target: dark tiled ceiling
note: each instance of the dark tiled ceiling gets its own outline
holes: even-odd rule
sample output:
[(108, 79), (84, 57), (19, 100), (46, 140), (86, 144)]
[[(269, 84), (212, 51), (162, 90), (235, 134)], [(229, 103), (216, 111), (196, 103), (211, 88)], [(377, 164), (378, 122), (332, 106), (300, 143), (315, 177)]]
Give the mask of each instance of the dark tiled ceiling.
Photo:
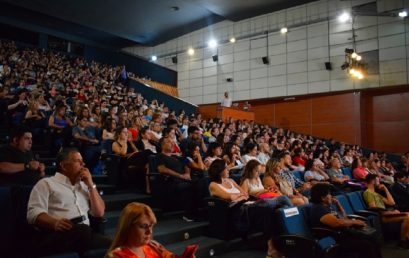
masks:
[[(137, 44), (152, 46), (201, 28), (226, 19), (236, 21), (314, 1), (310, 0), (144, 0), (57, 0), (53, 1), (47, 0), (1, 0), (1, 5), (14, 10), (10, 12), (0, 11), (0, 16), (11, 16), (16, 19), (26, 19), (31, 16), (30, 22), (38, 26), (57, 28), (65, 32), (84, 36), (96, 41), (103, 37), (106, 41), (112, 40), (112, 45), (119, 47)], [(172, 7), (178, 7), (177, 11), (173, 11)]]

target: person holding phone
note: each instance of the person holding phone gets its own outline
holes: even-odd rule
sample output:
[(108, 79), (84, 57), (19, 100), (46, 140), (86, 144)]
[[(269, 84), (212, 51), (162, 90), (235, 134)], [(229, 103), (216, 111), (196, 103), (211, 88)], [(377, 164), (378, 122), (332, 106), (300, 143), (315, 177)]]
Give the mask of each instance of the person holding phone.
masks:
[(30, 195), (27, 212), (27, 220), (29, 224), (36, 226), (40, 230), (31, 238), (33, 241), (31, 248), (34, 254), (40, 256), (45, 256), (65, 252), (76, 252), (81, 255), (88, 250), (99, 248), (107, 248), (111, 245), (111, 240), (101, 235), (94, 233), (91, 228), (88, 213), (95, 217), (104, 217), (105, 204), (98, 192), (97, 188), (88, 169), (86, 168), (81, 155), (75, 148), (65, 149), (57, 156), (57, 172), (53, 177), (45, 178), (37, 183), (34, 187)]

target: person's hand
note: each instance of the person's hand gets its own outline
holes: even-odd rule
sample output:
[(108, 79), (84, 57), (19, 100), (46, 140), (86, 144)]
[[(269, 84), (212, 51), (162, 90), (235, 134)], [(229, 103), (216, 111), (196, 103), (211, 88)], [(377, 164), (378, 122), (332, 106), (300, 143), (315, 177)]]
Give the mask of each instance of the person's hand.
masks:
[(100, 142), (96, 139), (92, 139), (89, 141), (95, 144), (98, 144)]
[(40, 162), (36, 161), (37, 160), (33, 160), (29, 162), (28, 165), (30, 170), (38, 170), (40, 165)]
[(44, 163), (40, 163), (38, 169), (39, 172), (41, 176), (44, 176), (45, 174), (45, 164)]
[(378, 190), (387, 191), (387, 189), (385, 185), (384, 184), (380, 184), (378, 188), (380, 189)]
[(191, 181), (191, 177), (189, 173), (183, 173), (185, 174), (181, 174), (180, 177), (180, 178), (184, 180)]
[(84, 183), (85, 183), (88, 188), (92, 188), (93, 184), (94, 184), (92, 180), (92, 176), (90, 172), (87, 168), (86, 169), (85, 167), (81, 169), (79, 176)]
[(62, 219), (58, 219), (54, 224), (54, 230), (60, 232), (66, 231), (70, 230), (73, 226), (72, 222), (69, 220), (65, 218), (60, 218)]

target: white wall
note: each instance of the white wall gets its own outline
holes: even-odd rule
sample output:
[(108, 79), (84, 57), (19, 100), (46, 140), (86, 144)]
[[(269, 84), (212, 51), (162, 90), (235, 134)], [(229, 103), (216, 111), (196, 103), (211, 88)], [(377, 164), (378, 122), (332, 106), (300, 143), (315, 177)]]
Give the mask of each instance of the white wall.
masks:
[[(373, 74), (361, 81), (353, 80), (340, 67), (344, 60), (344, 48), (353, 48), (352, 31), (352, 22), (341, 23), (335, 18), (341, 11), (349, 11), (353, 5), (358, 5), (372, 1), (359, 0), (355, 1), (324, 0), (236, 22), (224, 21), (175, 39), (154, 47), (135, 47), (123, 49), (129, 53), (149, 58), (153, 54), (164, 57), (158, 59), (157, 63), (178, 72), (178, 85), (180, 96), (186, 100), (198, 104), (214, 103), (220, 101), (225, 90), (230, 92), (233, 100), (241, 100), (337, 91), (404, 84), (408, 84), (408, 65), (409, 23), (405, 20), (395, 17), (356, 16), (353, 26), (356, 36), (355, 48), (358, 53), (375, 50), (379, 50), (379, 74)], [(267, 35), (239, 40), (235, 43), (226, 43), (218, 46), (216, 51), (205, 46), (211, 35), (220, 41), (227, 40), (233, 35), (237, 38), (267, 30), (276, 31)], [(184, 51), (178, 55), (178, 64), (172, 63), (170, 54), (178, 51)], [(278, 30), (284, 26), (290, 27), (287, 35), (282, 35)], [(270, 59), (270, 65), (263, 64), (261, 57), (266, 56), (267, 52)], [(324, 62), (332, 62), (333, 71), (326, 71)], [(186, 50), (190, 47), (195, 48), (195, 56), (188, 56)], [(217, 53), (219, 58), (217, 63), (212, 61), (212, 55)], [(226, 82), (226, 78), (233, 78), (234, 82)], [(297, 26), (301, 23), (308, 25)]]

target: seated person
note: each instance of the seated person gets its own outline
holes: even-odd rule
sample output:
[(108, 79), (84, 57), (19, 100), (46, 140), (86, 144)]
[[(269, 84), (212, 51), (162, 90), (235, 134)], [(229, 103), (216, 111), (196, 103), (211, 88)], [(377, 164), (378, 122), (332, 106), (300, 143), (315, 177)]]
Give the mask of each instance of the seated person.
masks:
[(244, 165), (240, 154), (240, 148), (235, 144), (231, 142), (229, 142), (224, 145), (223, 159), (226, 163), (229, 170), (231, 170), (242, 169)]
[(78, 144), (80, 151), (84, 157), (84, 160), (88, 169), (92, 170), (97, 163), (101, 153), (101, 147), (99, 141), (96, 137), (96, 128), (88, 125), (88, 119), (82, 115), (77, 118), (77, 125), (72, 130), (72, 134), (73, 138)]
[(261, 164), (263, 164), (265, 166), (266, 164), (270, 158), (270, 147), (268, 143), (262, 143), (258, 146), (260, 146), (260, 151), (257, 157)]
[[(309, 214), (310, 224), (313, 227), (323, 227), (338, 230), (344, 230), (351, 227), (366, 227), (367, 225), (362, 220), (354, 220), (345, 218), (345, 211), (337, 200), (331, 196), (330, 187), (326, 184), (318, 183), (313, 186), (311, 190), (311, 201), (313, 204), (310, 208)], [(349, 234), (343, 233), (341, 237), (336, 241), (339, 245), (340, 255), (351, 252), (357, 253), (359, 258), (365, 258), (369, 257), (374, 258), (380, 258), (381, 256), (379, 245), (373, 243), (367, 239)]]
[(279, 194), (287, 196), (291, 201), (293, 205), (298, 206), (303, 205), (308, 203), (308, 199), (297, 191), (297, 190), (292, 188), (291, 184), (285, 180), (281, 178), (280, 173), (281, 169), (280, 164), (276, 159), (270, 159), (266, 165), (266, 172), (263, 179), (263, 184), (264, 188), (270, 191), (279, 193)]
[(152, 141), (151, 136), (151, 132), (148, 128), (144, 127), (145, 128), (141, 128), (139, 132), (138, 139), (136, 142), (136, 146), (139, 151), (147, 151), (151, 153), (151, 154), (155, 154), (157, 153), (157, 149), (155, 143)]
[(220, 144), (216, 142), (213, 142), (209, 144), (207, 153), (204, 162), (207, 171), (213, 161), (217, 159), (221, 159), (222, 151), (221, 145)]
[(341, 163), (339, 159), (337, 158), (332, 158), (330, 161), (330, 167), (327, 171), (327, 173), (329, 177), (330, 182), (335, 185), (340, 186), (346, 184), (350, 180), (349, 176), (343, 174), (341, 168)]
[(45, 175), (45, 165), (35, 160), (33, 152), (31, 151), (32, 143), (32, 135), (29, 129), (24, 127), (19, 127), (11, 129), (10, 141), (9, 145), (5, 146), (0, 149), (0, 185), (33, 185)]
[(297, 166), (298, 169), (296, 170), (300, 170), (303, 171), (306, 163), (306, 157), (305, 153), (303, 149), (298, 147), (294, 149), (294, 156), (292, 160), (292, 164), (296, 166)]
[[(41, 180), (35, 185), (30, 195), (27, 212), (27, 219), (28, 223), (36, 226), (40, 230), (35, 232), (31, 238), (33, 242), (31, 248), (34, 255), (45, 256), (65, 252), (77, 252), (82, 256), (87, 250), (101, 248), (107, 248), (111, 245), (111, 240), (101, 235), (94, 233), (89, 225), (88, 211), (93, 217), (104, 217), (105, 205), (100, 195), (89, 171), (84, 165), (81, 155), (76, 149), (64, 149), (57, 157), (57, 172), (53, 177), (49, 177)], [(81, 220), (75, 222), (72, 219)]]
[(169, 137), (172, 141), (172, 155), (181, 156), (182, 154), (181, 150), (177, 142), (176, 134), (175, 133), (175, 129), (173, 128), (167, 127), (163, 129), (162, 133), (162, 137)]
[[(231, 179), (229, 177), (229, 173), (226, 164), (223, 160), (216, 159), (211, 165), (209, 169), (209, 175), (211, 183), (210, 182), (209, 188), (211, 196), (220, 198), (230, 202), (248, 201), (249, 195)], [(267, 206), (262, 207), (254, 205), (255, 206), (249, 206), (246, 218), (240, 218), (240, 209), (235, 209), (236, 213), (231, 215), (239, 218), (235, 220), (235, 225), (241, 228), (243, 223), (249, 224), (249, 226), (262, 226), (264, 235), (267, 241), (268, 248), (267, 257), (272, 257), (277, 258), (281, 256), (273, 245), (272, 236), (273, 238), (274, 211), (271, 207)], [(257, 225), (257, 223), (262, 223), (262, 225)]]
[(162, 152), (156, 155), (157, 168), (158, 172), (168, 177), (165, 187), (167, 193), (172, 193), (172, 197), (176, 197), (176, 200), (184, 206), (185, 213), (184, 220), (188, 221), (192, 221), (199, 218), (198, 208), (201, 206), (204, 198), (208, 196), (207, 183), (207, 178), (198, 178), (191, 175), (189, 167), (184, 165), (180, 160), (172, 155), (172, 148), (173, 144), (171, 139), (169, 137), (165, 137), (160, 140), (160, 143)]
[[(368, 174), (365, 181), (367, 185), (367, 190), (364, 192), (363, 197), (365, 202), (369, 208), (378, 209), (383, 223), (387, 223), (400, 222), (401, 224), (400, 242), (399, 245), (405, 249), (409, 249), (409, 213), (405, 212), (401, 212), (397, 210), (386, 210), (387, 205), (390, 206), (394, 206), (395, 202), (387, 187), (379, 182), (379, 177), (373, 174)], [(376, 191), (382, 192), (383, 195), (380, 194)]]
[(365, 158), (361, 158), (355, 157), (351, 166), (351, 168), (354, 179), (361, 181), (365, 181), (366, 176), (369, 174), (365, 167), (364, 166), (364, 162), (365, 164), (367, 160)]
[(280, 170), (279, 174), (282, 180), (286, 180), (287, 182), (291, 184), (292, 188), (305, 195), (308, 195), (309, 191), (311, 187), (311, 183), (307, 182), (304, 182), (294, 176), (294, 174), (288, 169), (292, 167), (292, 160), (290, 155), (288, 152), (284, 152), (279, 155), (279, 159), (281, 171)]
[(323, 171), (315, 164), (313, 159), (309, 159), (305, 164), (304, 180), (307, 182), (311, 182), (313, 184), (321, 182), (329, 183), (330, 182), (326, 182), (329, 180), (329, 176)]
[(398, 210), (406, 212), (409, 212), (409, 181), (407, 177), (401, 172), (397, 172), (394, 176), (395, 182), (392, 186), (393, 196), (397, 205)]
[(51, 129), (54, 129), (53, 136), (53, 143), (54, 151), (58, 151), (61, 147), (66, 146), (67, 146), (71, 139), (71, 128), (74, 124), (71, 121), (66, 115), (66, 106), (62, 105), (60, 105), (56, 107), (54, 114), (49, 117), (49, 120), (48, 124)]
[(108, 258), (123, 258), (127, 257), (131, 258), (142, 257), (151, 257), (166, 258), (175, 257), (175, 255), (173, 254), (160, 244), (153, 240), (153, 228), (157, 221), (155, 215), (150, 207), (144, 204), (134, 202), (128, 204), (123, 210), (119, 219), (117, 230), (112, 244), (106, 256)]
[[(253, 143), (254, 142), (250, 142), (245, 146), (246, 154), (242, 156), (242, 160), (244, 163), (245, 166), (250, 160), (256, 160), (261, 163), (259, 159), (258, 158), (258, 148), (257, 144)], [(261, 172), (264, 173), (265, 171), (265, 165), (261, 165)]]
[(121, 127), (116, 128), (114, 136), (114, 141), (112, 144), (112, 150), (113, 154), (126, 158), (130, 158), (131, 157), (138, 152), (137, 148), (135, 146), (132, 142), (133, 141), (129, 141), (128, 132), (127, 128), (125, 127), (119, 126)]
[(114, 140), (114, 136), (117, 123), (115, 119), (108, 117), (110, 118), (107, 118), (103, 127), (102, 136), (102, 138), (104, 141), (109, 140)]
[(191, 172), (191, 174), (194, 174), (198, 176), (202, 176), (205, 174), (206, 168), (200, 153), (200, 147), (195, 142), (191, 142), (188, 144), (187, 151), (186, 155), (187, 154), (184, 158), (185, 163), (189, 168)]
[(260, 176), (260, 168), (261, 164), (256, 160), (250, 160), (246, 165), (242, 176), (241, 181), (240, 187), (250, 196), (257, 198), (265, 199), (268, 204), (272, 206), (272, 208), (276, 208), (284, 206), (292, 206), (290, 199), (286, 196), (281, 195), (278, 191), (272, 191), (265, 189), (261, 181)]

